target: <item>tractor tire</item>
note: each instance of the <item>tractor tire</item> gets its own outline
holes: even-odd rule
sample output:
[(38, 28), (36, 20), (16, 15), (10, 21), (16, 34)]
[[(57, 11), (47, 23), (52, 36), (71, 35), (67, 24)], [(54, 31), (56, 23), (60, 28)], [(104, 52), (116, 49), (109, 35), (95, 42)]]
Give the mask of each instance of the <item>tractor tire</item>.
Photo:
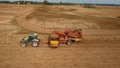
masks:
[(39, 39), (33, 39), (31, 43), (32, 46), (35, 47), (39, 47), (40, 41)]
[(27, 47), (27, 43), (22, 41), (20, 42), (20, 46), (25, 47)]
[(34, 41), (30, 44), (34, 47), (39, 47), (39, 42), (35, 41)]

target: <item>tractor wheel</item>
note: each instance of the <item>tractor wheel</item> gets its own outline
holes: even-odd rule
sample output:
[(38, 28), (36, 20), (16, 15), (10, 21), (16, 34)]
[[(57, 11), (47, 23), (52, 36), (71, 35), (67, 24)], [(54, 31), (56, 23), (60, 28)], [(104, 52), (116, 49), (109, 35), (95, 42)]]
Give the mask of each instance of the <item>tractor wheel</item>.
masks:
[(27, 47), (27, 43), (22, 41), (21, 40), (20, 45), (23, 47)]
[(40, 43), (40, 40), (38, 39), (33, 39), (31, 43), (32, 46), (34, 47), (38, 47)]
[(34, 41), (30, 44), (34, 47), (38, 47), (39, 46), (39, 42), (35, 41)]

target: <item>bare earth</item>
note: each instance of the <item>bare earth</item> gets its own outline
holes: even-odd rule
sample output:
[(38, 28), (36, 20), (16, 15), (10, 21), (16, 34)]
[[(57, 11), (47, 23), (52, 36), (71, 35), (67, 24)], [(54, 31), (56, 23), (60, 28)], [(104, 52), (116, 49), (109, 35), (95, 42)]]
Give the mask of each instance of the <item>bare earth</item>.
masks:
[[(13, 5), (1, 4), (0, 7), (0, 59), (0, 68), (120, 68), (120, 7), (102, 6), (98, 6), (94, 9), (88, 8), (83, 8), (79, 6), (46, 6), (38, 5)], [(59, 47), (55, 49), (54, 48), (50, 48), (45, 44), (48, 35), (47, 34), (54, 30), (75, 29), (77, 28), (82, 28), (83, 30), (83, 41), (79, 43), (75, 43), (70, 46), (62, 45)], [(43, 40), (41, 46), (37, 48), (32, 48), (34, 47), (30, 46), (23, 48), (19, 45), (19, 41), (25, 36), (32, 32), (38, 32), (41, 39)]]

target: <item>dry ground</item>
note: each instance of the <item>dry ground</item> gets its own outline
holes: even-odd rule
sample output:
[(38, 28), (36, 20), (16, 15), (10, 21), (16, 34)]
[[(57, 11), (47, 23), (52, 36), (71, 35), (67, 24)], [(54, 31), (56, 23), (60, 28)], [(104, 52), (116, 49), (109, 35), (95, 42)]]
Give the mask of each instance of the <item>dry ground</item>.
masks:
[[(0, 5), (0, 56), (0, 68), (119, 68), (120, 66), (120, 18), (119, 20), (120, 12), (120, 7), (101, 6), (97, 6), (97, 8), (95, 9), (83, 8), (79, 6), (43, 6), (23, 5)], [(53, 30), (60, 30), (69, 29), (67, 28), (73, 29), (78, 28), (82, 28), (83, 30), (83, 41), (80, 43), (76, 43), (71, 46), (65, 46), (64, 44), (59, 47), (55, 49), (49, 48), (48, 49), (47, 44), (42, 44), (40, 47), (36, 48), (29, 46), (25, 48), (20, 47), (19, 44), (20, 39), (25, 36), (29, 33), (35, 31), (35, 32), (39, 32), (40, 37), (44, 42), (47, 37), (47, 35), (42, 33), (48, 33)]]

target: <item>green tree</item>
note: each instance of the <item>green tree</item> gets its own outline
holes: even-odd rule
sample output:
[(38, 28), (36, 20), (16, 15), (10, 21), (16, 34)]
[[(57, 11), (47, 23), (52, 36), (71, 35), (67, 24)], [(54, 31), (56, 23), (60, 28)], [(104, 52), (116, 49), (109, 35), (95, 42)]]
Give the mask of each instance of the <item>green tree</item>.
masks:
[(46, 0), (44, 0), (43, 3), (43, 4), (47, 5), (45, 4), (48, 4), (48, 1)]
[(63, 4), (61, 0), (60, 3), (61, 4)]

